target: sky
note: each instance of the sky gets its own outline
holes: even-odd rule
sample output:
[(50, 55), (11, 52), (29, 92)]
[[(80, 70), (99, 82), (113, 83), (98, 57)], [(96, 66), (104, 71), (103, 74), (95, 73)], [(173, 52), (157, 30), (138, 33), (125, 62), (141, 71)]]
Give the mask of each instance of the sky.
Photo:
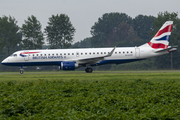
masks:
[(158, 13), (166, 11), (171, 12), (178, 12), (178, 16), (180, 19), (180, 0), (0, 0), (0, 17), (4, 16), (13, 16), (18, 22), (19, 27), (21, 27), (23, 23), (24, 25), (24, 20), (27, 20), (28, 16), (34, 15), (40, 22), (42, 25), (43, 32), (44, 28), (48, 25), (47, 23), (52, 15), (63, 14), (64, 14), (68, 15), (72, 24), (76, 30), (74, 38), (75, 43), (76, 42), (82, 40), (88, 37), (92, 37), (90, 32), (91, 28), (98, 20), (98, 18), (102, 17), (103, 14), (108, 13), (114, 12), (125, 13), (133, 18), (141, 14), (142, 15), (147, 15), (147, 16), (151, 15), (157, 17)]

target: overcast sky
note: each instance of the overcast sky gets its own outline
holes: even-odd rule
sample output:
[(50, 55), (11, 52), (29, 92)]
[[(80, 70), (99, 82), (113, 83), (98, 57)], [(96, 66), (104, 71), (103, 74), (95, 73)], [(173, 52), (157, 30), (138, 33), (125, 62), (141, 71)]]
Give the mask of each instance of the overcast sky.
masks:
[(117, 12), (121, 13), (125, 13), (133, 18), (140, 14), (145, 15), (150, 15), (157, 16), (158, 13), (166, 11), (171, 12), (176, 12), (180, 13), (180, 0), (0, 0), (0, 18), (4, 15), (9, 16), (9, 15), (14, 17), (18, 21), (18, 25), (21, 27), (24, 22), (24, 20), (27, 20), (27, 17), (33, 15), (41, 22), (44, 32), (44, 28), (46, 27), (50, 17), (53, 15), (61, 14), (61, 13), (65, 14), (69, 16), (72, 23), (76, 30), (76, 32), (74, 38), (75, 41), (83, 40), (84, 38), (91, 37), (90, 31), (95, 22), (97, 22), (99, 17), (101, 17), (104, 13)]

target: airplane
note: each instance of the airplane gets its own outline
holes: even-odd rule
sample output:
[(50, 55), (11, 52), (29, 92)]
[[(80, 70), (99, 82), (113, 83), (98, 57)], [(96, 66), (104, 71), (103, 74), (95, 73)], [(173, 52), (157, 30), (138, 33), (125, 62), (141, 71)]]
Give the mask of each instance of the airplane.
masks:
[(153, 57), (166, 54), (177, 50), (177, 46), (168, 46), (173, 25), (173, 21), (166, 21), (155, 35), (150, 41), (150, 42), (144, 44), (138, 47), (125, 47), (103, 48), (94, 48), (72, 49), (57, 49), (35, 50), (23, 50), (15, 52), (10, 56), (5, 59), (1, 62), (2, 65), (13, 66), (19, 66), (20, 68), (20, 74), (23, 74), (24, 70), (23, 67), (28, 66), (36, 66), (55, 65), (59, 66), (61, 70), (74, 70), (80, 67), (86, 67), (85, 70), (86, 73), (92, 73), (93, 69), (92, 70), (91, 66), (95, 66), (107, 64), (119, 64), (142, 60)]

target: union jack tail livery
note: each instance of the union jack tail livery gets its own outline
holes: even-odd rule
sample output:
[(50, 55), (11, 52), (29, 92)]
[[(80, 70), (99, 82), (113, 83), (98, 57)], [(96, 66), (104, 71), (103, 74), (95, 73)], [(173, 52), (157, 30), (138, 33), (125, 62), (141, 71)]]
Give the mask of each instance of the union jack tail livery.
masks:
[(168, 48), (169, 42), (170, 37), (173, 25), (173, 21), (168, 21), (163, 24), (163, 25), (156, 34), (151, 40), (152, 41), (148, 42), (149, 46), (150, 46), (154, 49), (164, 49)]

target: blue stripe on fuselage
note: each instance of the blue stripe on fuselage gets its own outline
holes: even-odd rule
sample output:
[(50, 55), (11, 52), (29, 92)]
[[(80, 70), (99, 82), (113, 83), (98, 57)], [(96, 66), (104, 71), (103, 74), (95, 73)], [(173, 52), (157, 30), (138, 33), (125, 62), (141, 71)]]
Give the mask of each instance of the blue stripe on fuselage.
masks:
[[(52, 61), (50, 62), (14, 62), (10, 63), (10, 62), (5, 63), (1, 63), (2, 65), (13, 66), (39, 66), (52, 65), (56, 65), (60, 66), (62, 61)], [(142, 59), (123, 59), (119, 60), (104, 60), (96, 64), (91, 65), (93, 66), (107, 64), (120, 64), (125, 63), (132, 62), (140, 60), (144, 60)]]
[(20, 56), (25, 57), (26, 57), (26, 55), (20, 54)]
[(8, 63), (10, 62), (6, 63), (1, 63), (1, 64), (9, 66), (39, 66), (52, 65), (61, 65), (61, 61), (57, 61), (53, 62), (52, 61), (50, 62), (16, 62)]

